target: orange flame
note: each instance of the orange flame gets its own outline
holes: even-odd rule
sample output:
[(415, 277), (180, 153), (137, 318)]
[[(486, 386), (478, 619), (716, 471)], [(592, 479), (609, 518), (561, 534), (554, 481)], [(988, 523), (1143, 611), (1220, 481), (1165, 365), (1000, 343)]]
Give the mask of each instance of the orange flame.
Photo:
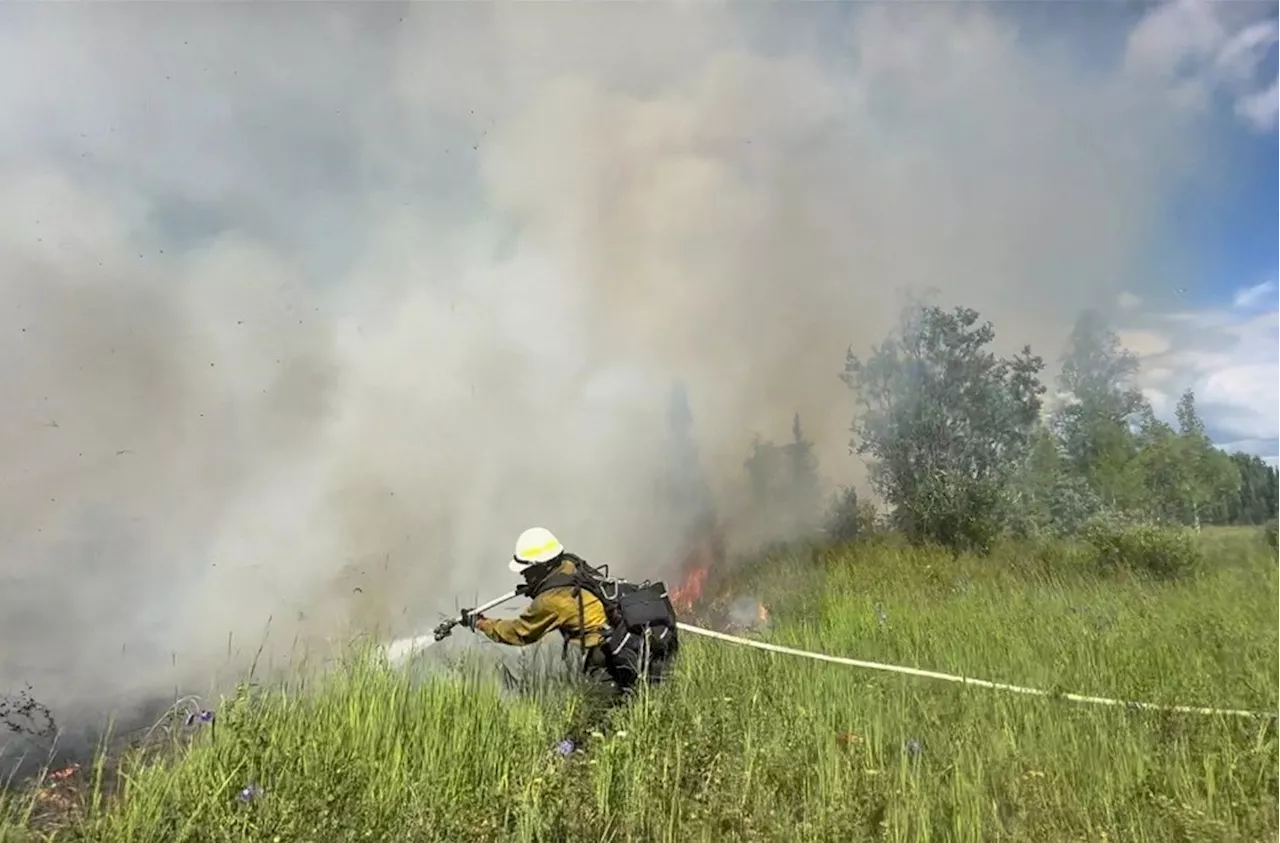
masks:
[(703, 565), (692, 569), (679, 586), (672, 590), (670, 597), (673, 606), (677, 612), (683, 614), (691, 612), (694, 606), (701, 597), (703, 588), (709, 571), (709, 566)]
[(684, 578), (670, 593), (673, 608), (680, 614), (691, 613), (704, 596), (703, 592), (709, 573), (725, 560), (725, 542), (722, 528), (713, 521), (704, 521), (695, 527), (686, 547), (680, 566)]

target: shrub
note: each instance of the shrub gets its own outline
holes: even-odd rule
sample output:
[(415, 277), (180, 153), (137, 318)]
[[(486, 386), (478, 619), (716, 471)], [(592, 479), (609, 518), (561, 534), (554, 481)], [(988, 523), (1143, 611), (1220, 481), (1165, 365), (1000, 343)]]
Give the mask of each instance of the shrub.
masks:
[(824, 533), (833, 544), (841, 544), (854, 541), (861, 531), (857, 516), (858, 496), (855, 489), (851, 487), (842, 487), (834, 494), (825, 520)]
[(1280, 550), (1280, 546), (1278, 546), (1278, 524), (1277, 519), (1273, 518), (1265, 523), (1264, 530), (1265, 536), (1267, 541), (1274, 551)]
[(1058, 472), (1054, 480), (1048, 505), (1052, 536), (1063, 537), (1078, 533), (1083, 526), (1102, 512), (1104, 508), (1102, 502), (1084, 478), (1067, 472)]
[(1163, 580), (1173, 580), (1191, 577), (1197, 574), (1203, 561), (1202, 552), (1193, 532), (1184, 528), (1147, 523), (1131, 523), (1112, 517), (1101, 517), (1088, 522), (1083, 531), (1084, 542), (1092, 549), (1096, 566), (1107, 572), (1127, 571), (1136, 575)]
[(846, 543), (869, 536), (878, 530), (878, 513), (873, 502), (859, 498), (854, 487), (842, 487), (835, 494), (829, 507), (825, 520), (824, 532), (827, 539), (834, 544)]
[(1008, 509), (1006, 496), (991, 482), (954, 482), (941, 473), (920, 482), (914, 500), (894, 512), (898, 524), (914, 543), (926, 545), (932, 544), (950, 549), (953, 553), (970, 552), (985, 554), (1003, 531), (1007, 520)]

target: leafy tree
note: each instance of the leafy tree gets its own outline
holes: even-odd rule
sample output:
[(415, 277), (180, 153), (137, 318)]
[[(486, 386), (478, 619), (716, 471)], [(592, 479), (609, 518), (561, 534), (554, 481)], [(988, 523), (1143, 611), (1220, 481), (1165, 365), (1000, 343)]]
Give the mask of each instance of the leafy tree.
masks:
[(1195, 407), (1193, 394), (1188, 390), (1180, 400), (1177, 411), (1178, 427), (1176, 431), (1146, 410), (1141, 414), (1141, 425), (1134, 439), (1137, 449), (1125, 473), (1140, 490), (1129, 496), (1126, 510), (1132, 514), (1160, 521), (1198, 527), (1203, 521), (1224, 521), (1227, 500), (1236, 493), (1239, 482), (1238, 472), (1227, 456), (1214, 447), (1206, 435)]
[(771, 441), (763, 441), (757, 434), (752, 441), (751, 454), (744, 464), (749, 479), (753, 504), (758, 511), (765, 511), (774, 507), (783, 496), (782, 483), (785, 462), (782, 450)]
[(1080, 405), (1092, 413), (1120, 422), (1139, 412), (1146, 402), (1133, 380), (1139, 369), (1137, 355), (1123, 347), (1117, 335), (1097, 310), (1086, 310), (1079, 315), (1069, 339), (1067, 348), (1061, 360), (1062, 366), (1058, 385)]
[(1069, 471), (1058, 471), (1055, 477), (1049, 500), (1049, 525), (1053, 534), (1059, 536), (1074, 535), (1092, 519), (1107, 511), (1103, 502), (1084, 478)]
[(904, 310), (899, 327), (863, 360), (849, 350), (842, 379), (855, 393), (863, 411), (853, 426), (852, 451), (870, 458), (871, 482), (891, 509), (895, 524), (914, 540), (935, 542), (954, 548), (985, 548), (1008, 523), (1009, 482), (1024, 465), (1039, 415), (1044, 388), (1038, 378), (1044, 362), (1027, 348), (1014, 358), (1000, 359), (988, 349), (995, 331), (974, 309), (917, 305)]
[(1024, 536), (1040, 535), (1050, 530), (1049, 503), (1055, 479), (1061, 470), (1057, 441), (1043, 424), (1037, 424), (1031, 433), (1026, 460), (1012, 482), (1012, 495), (1017, 504), (1012, 527), (1017, 534)]
[(854, 541), (862, 532), (862, 525), (859, 520), (859, 500), (856, 490), (852, 487), (843, 487), (834, 492), (825, 520), (824, 532), (829, 540), (834, 543), (844, 543)]
[(1064, 402), (1053, 414), (1052, 425), (1061, 443), (1065, 457), (1076, 473), (1085, 478), (1098, 496), (1111, 505), (1123, 508), (1133, 505), (1135, 488), (1124, 467), (1136, 456), (1137, 444), (1134, 440), (1135, 418), (1150, 410), (1134, 381), (1139, 365), (1136, 355), (1121, 346), (1120, 339), (1096, 310), (1087, 310), (1078, 317), (1061, 360), (1063, 366), (1057, 383)]
[(1257, 456), (1236, 452), (1229, 456), (1240, 477), (1240, 483), (1234, 495), (1227, 495), (1225, 521), (1231, 524), (1264, 524), (1270, 519), (1276, 518), (1280, 491), (1280, 474)]
[(1073, 472), (1063, 457), (1057, 440), (1047, 426), (1039, 423), (1032, 434), (1028, 457), (1016, 484), (1019, 501), (1017, 531), (1023, 535), (1049, 535), (1060, 536), (1074, 533), (1102, 510), (1101, 502), (1085, 480)]
[(1196, 408), (1194, 393), (1188, 388), (1181, 397), (1176, 410), (1179, 432), (1180, 456), (1185, 465), (1185, 481), (1180, 491), (1184, 508), (1182, 522), (1199, 527), (1202, 521), (1219, 522), (1225, 521), (1229, 500), (1237, 495), (1241, 481), (1240, 473), (1228, 455), (1212, 445)]
[(1138, 448), (1126, 472), (1141, 488), (1140, 493), (1129, 495), (1129, 512), (1155, 520), (1173, 523), (1186, 523), (1192, 488), (1195, 482), (1193, 466), (1188, 458), (1188, 453), (1178, 435), (1171, 427), (1147, 413), (1143, 419), (1141, 429), (1135, 438)]
[(1139, 370), (1137, 357), (1121, 345), (1118, 337), (1098, 312), (1089, 310), (1079, 316), (1063, 356), (1059, 387), (1066, 401), (1053, 413), (1052, 424), (1072, 473), (1083, 480), (1102, 504), (1113, 510), (1164, 521), (1193, 525), (1230, 519), (1232, 506), (1239, 507), (1240, 470), (1211, 443), (1196, 409), (1193, 391), (1186, 391), (1176, 409), (1177, 431), (1157, 419), (1133, 380)]
[(1179, 434), (1184, 437), (1201, 438), (1207, 438), (1204, 425), (1198, 413), (1193, 390), (1188, 388), (1180, 398), (1175, 413), (1178, 425)]
[(752, 453), (744, 464), (750, 481), (753, 501), (758, 517), (770, 522), (775, 530), (794, 533), (807, 531), (816, 528), (821, 515), (822, 498), (813, 443), (805, 437), (799, 414), (794, 414), (792, 429), (792, 441), (782, 447), (755, 437), (752, 444)]
[(1198, 466), (1198, 483), (1196, 495), (1192, 501), (1194, 522), (1198, 527), (1201, 522), (1213, 524), (1227, 523), (1231, 501), (1238, 497), (1241, 481), (1239, 470), (1229, 456), (1205, 440), (1204, 445), (1199, 447), (1202, 453)]
[(793, 416), (792, 441), (784, 446), (789, 472), (788, 499), (793, 518), (799, 526), (812, 527), (820, 515), (822, 501), (817, 461), (813, 443), (806, 438), (801, 423), (800, 417), (798, 413)]

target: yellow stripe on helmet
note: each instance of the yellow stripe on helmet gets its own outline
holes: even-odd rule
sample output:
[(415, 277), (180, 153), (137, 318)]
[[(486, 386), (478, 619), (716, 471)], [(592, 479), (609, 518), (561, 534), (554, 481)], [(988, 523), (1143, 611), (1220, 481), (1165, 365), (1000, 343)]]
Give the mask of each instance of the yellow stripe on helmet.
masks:
[(538, 546), (522, 548), (517, 557), (532, 557), (558, 549), (560, 545), (558, 540), (553, 540)]

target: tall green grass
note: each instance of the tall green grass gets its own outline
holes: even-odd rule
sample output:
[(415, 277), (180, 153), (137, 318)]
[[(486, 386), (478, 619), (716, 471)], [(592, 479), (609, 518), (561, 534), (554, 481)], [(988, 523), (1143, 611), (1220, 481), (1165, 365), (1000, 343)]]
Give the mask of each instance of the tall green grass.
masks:
[[(243, 692), (167, 759), (125, 761), (111, 796), (86, 786), (84, 810), (41, 822), (26, 798), (11, 798), (1, 840), (164, 841), (683, 841), (774, 840), (1261, 841), (1277, 839), (1277, 740), (1274, 720), (1148, 713), (1023, 697), (773, 655), (687, 635), (680, 669), (671, 683), (605, 718), (570, 682), (543, 682), (522, 696), (506, 695), (482, 660), (461, 673), (419, 680), (387, 670), (370, 652), (356, 653), (342, 670), (298, 686)], [(1206, 537), (1210, 560), (1197, 580), (1177, 584), (1096, 575), (1064, 548), (1005, 548), (993, 558), (975, 559), (872, 543), (775, 557), (737, 578), (734, 588), (759, 595), (775, 610), (770, 639), (792, 646), (1009, 682), (1129, 699), (1277, 711), (1277, 565), (1270, 548), (1252, 533)], [(556, 747), (567, 738), (577, 745), (566, 757)]]

